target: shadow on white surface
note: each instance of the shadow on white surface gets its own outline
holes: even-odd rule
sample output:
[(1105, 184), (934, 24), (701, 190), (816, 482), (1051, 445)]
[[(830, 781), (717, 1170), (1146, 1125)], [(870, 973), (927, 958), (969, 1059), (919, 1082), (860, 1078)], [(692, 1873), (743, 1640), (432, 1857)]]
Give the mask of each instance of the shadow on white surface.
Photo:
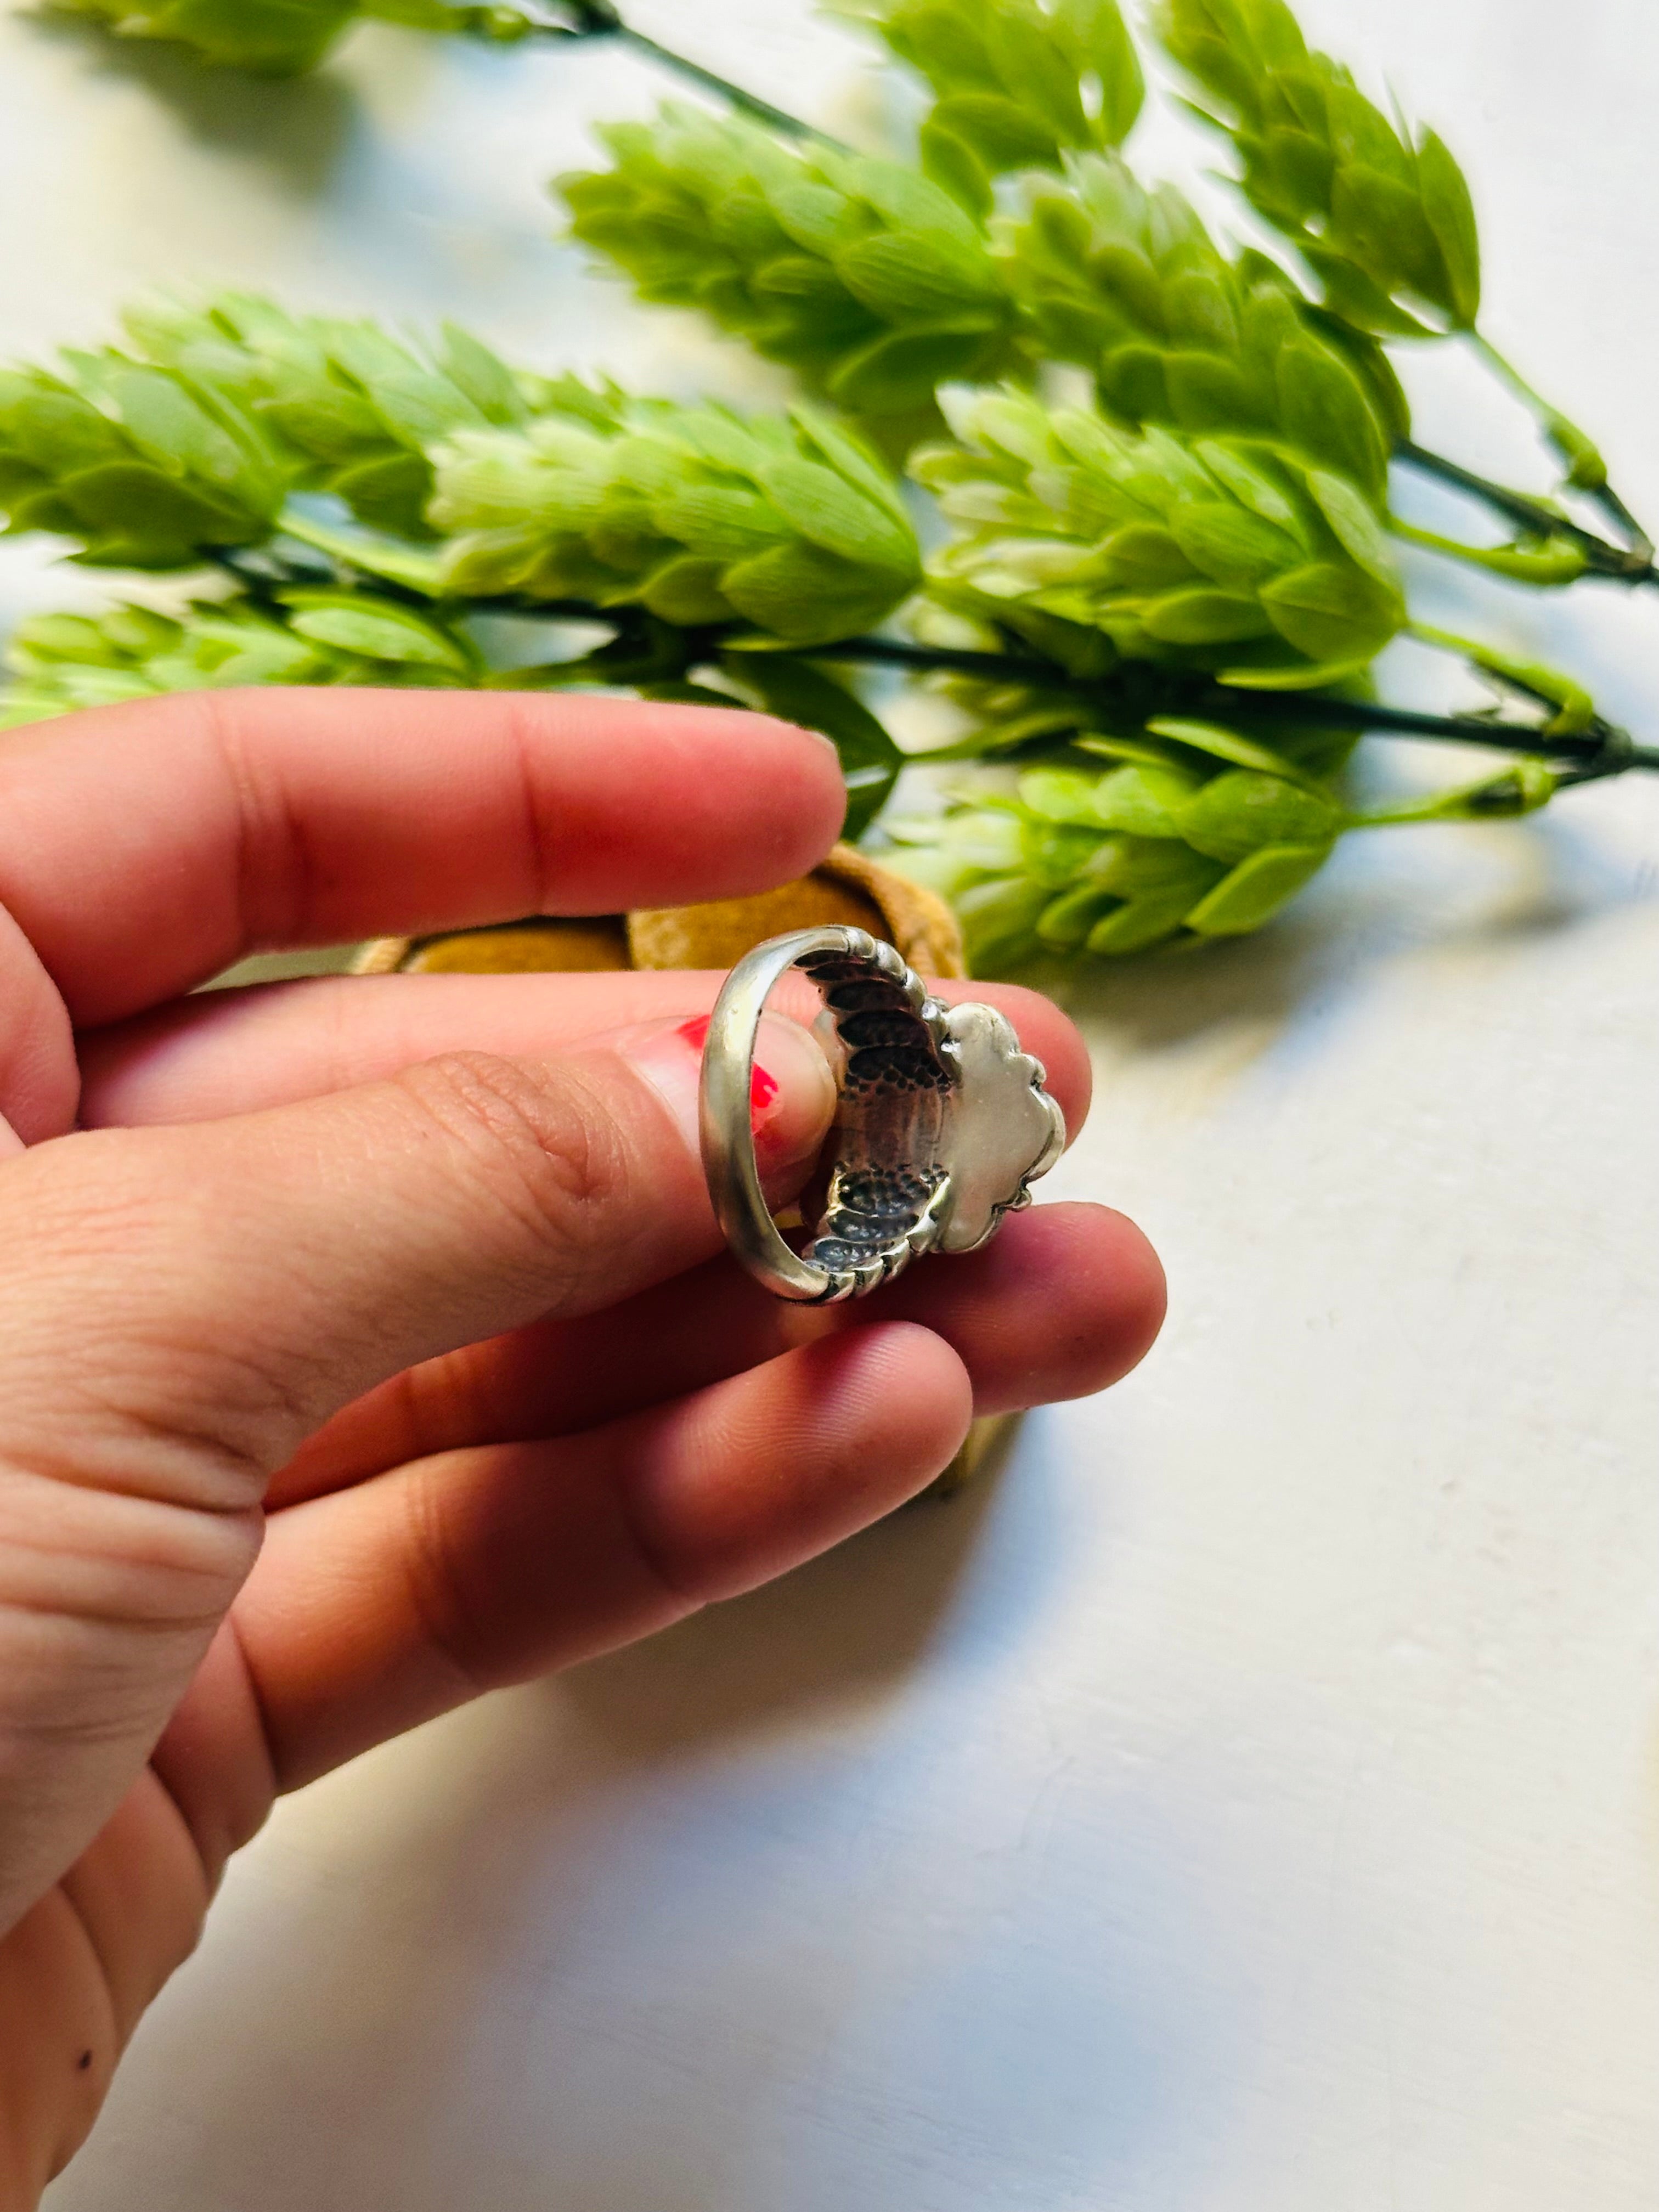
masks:
[[(252, 2212), (838, 2212), (851, 2203), (900, 2212), (968, 2212), (986, 2203), (1097, 2207), (1102, 2185), (1133, 2171), (1173, 2172), (1225, 2078), (1222, 1948), (1200, 1942), (1205, 2005), (1190, 2002), (1197, 1910), (1160, 1814), (1127, 1774), (1106, 1801), (1026, 1705), (1035, 1650), (1079, 1596), (1079, 1534), (1111, 1522), (1110, 1481), (1067, 1482), (1036, 1422), (1006, 1470), (951, 1504), (917, 1507), (785, 1581), (634, 1650), (442, 1723), (296, 1799), (229, 1883), (210, 1947), (161, 2000), (88, 2151), (50, 2197), (52, 2212), (127, 2212), (152, 2204)], [(973, 1684), (981, 1693), (968, 1737), (939, 1724)], [(1098, 1604), (1103, 1561), (1097, 1548), (1085, 1604)], [(1103, 1652), (1095, 1694), (1115, 1694)]]
[(201, 65), (180, 47), (157, 41), (118, 39), (88, 20), (26, 11), (22, 19), (31, 34), (67, 46), (80, 68), (92, 76), (129, 82), (158, 102), (185, 138), (201, 150), (258, 164), (266, 183), (298, 199), (317, 198), (327, 191), (359, 121), (357, 100), (347, 82), (327, 71), (289, 80), (250, 77)]

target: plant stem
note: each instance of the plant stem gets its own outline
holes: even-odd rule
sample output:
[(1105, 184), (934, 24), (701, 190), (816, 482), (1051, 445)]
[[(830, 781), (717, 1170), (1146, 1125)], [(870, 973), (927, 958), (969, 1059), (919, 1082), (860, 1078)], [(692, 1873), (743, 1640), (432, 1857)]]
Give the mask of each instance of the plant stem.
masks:
[(1394, 447), (1395, 458), (1409, 466), (1470, 495), (1507, 520), (1541, 538), (1565, 538), (1570, 540), (1595, 574), (1626, 582), (1659, 583), (1659, 568), (1633, 523), (1629, 526), (1638, 542), (1627, 547), (1616, 546), (1549, 505), (1491, 481), (1408, 439), (1401, 439)]
[[(1659, 748), (1637, 747), (1626, 732), (1595, 717), (1578, 729), (1561, 731), (1476, 715), (1439, 715), (1323, 693), (1246, 691), (1205, 676), (1140, 663), (1121, 663), (1109, 678), (1076, 678), (1036, 654), (931, 646), (890, 637), (867, 635), (793, 648), (804, 659), (961, 675), (994, 683), (1017, 683), (1108, 704), (1123, 719), (1143, 722), (1160, 714), (1234, 724), (1291, 722), (1327, 729), (1468, 744), (1565, 761), (1576, 782), (1638, 768), (1659, 771)], [(623, 634), (650, 619), (642, 610), (605, 607), (580, 599), (544, 600), (502, 593), (452, 603), (453, 613), (498, 613), (532, 620), (592, 622)], [(270, 602), (286, 585), (315, 581), (315, 577), (270, 575), (246, 568), (234, 551), (214, 554), (215, 562), (252, 595)], [(399, 580), (360, 572), (353, 582), (368, 597), (431, 608), (434, 596)], [(684, 634), (686, 666), (713, 658), (741, 631), (717, 625)], [(337, 560), (349, 562), (335, 532), (318, 530), (315, 537)], [(1559, 705), (1550, 695), (1517, 682), (1515, 686), (1545, 705)]]
[(1474, 744), (1571, 762), (1576, 781), (1635, 768), (1659, 770), (1659, 748), (1638, 748), (1626, 733), (1597, 719), (1583, 730), (1552, 732), (1540, 725), (1520, 725), (1481, 716), (1440, 715), (1315, 692), (1249, 693), (1206, 678), (1146, 666), (1121, 667), (1111, 679), (1071, 678), (1048, 662), (1024, 656), (909, 645), (904, 641), (866, 637), (803, 648), (803, 658), (950, 672), (994, 681), (1022, 681), (1080, 696), (1108, 699), (1122, 713), (1142, 720), (1161, 712), (1231, 723), (1290, 721), (1364, 735), (1394, 735)]
[(726, 101), (732, 107), (796, 140), (808, 141), (842, 155), (852, 151), (842, 142), (629, 26), (609, 0), (569, 0), (574, 21), (567, 24), (543, 23), (536, 27), (542, 35), (574, 40), (611, 38)]
[(1535, 416), (1546, 437), (1567, 465), (1569, 483), (1587, 494), (1628, 539), (1630, 556), (1642, 571), (1651, 568), (1656, 550), (1652, 540), (1609, 483), (1604, 460), (1591, 439), (1537, 392), (1507, 358), (1479, 331), (1471, 330), (1467, 335), (1480, 357)]

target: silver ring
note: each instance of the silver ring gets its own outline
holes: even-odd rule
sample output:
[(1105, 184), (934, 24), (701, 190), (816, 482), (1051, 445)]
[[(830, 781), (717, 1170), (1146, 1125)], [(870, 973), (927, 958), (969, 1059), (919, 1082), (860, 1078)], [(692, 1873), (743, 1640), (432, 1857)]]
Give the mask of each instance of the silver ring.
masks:
[[(1022, 1051), (1012, 1027), (997, 1010), (975, 1001), (950, 1006), (932, 997), (895, 948), (857, 928), (837, 925), (796, 932), (757, 946), (731, 971), (714, 1006), (701, 1066), (701, 1133), (703, 1164), (719, 1224), (734, 1255), (775, 1296), (825, 1304), (869, 1292), (927, 1251), (968, 1252), (988, 1242), (1006, 1214), (1030, 1204), (1030, 1184), (1055, 1164), (1066, 1146), (1065, 1121), (1039, 1061)], [(784, 973), (798, 967), (821, 988), (832, 1028), (839, 1101), (830, 1139), (831, 1164), (823, 1215), (800, 1253), (785, 1241), (763, 1194), (750, 1121), (750, 1088), (757, 1029), (768, 997)]]

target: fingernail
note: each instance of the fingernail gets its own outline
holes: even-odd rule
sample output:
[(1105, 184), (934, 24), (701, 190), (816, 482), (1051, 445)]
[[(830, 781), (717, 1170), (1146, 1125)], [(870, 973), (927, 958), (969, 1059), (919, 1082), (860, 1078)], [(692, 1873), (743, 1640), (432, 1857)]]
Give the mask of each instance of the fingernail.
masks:
[[(815, 1160), (833, 1115), (836, 1100), (834, 1079), (822, 1051), (805, 1027), (784, 1017), (767, 1014), (760, 1025), (750, 1085), (750, 1120), (759, 1165), (769, 1188)], [(674, 1023), (652, 1024), (617, 1035), (614, 1048), (647, 1080), (668, 1108), (692, 1149), (700, 1151), (699, 1093), (702, 1058), (710, 1025), (707, 1016)]]
[(835, 759), (839, 769), (841, 763), (840, 751), (831, 738), (820, 731), (811, 729), (803, 725), (775, 715), (760, 718), (773, 722), (776, 727), (787, 731), (792, 736), (807, 738), (824, 747)]

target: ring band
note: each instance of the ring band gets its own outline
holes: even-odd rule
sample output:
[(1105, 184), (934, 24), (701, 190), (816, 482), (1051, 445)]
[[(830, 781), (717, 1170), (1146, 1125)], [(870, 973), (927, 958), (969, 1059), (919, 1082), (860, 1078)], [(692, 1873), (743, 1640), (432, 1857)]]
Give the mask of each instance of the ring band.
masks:
[[(714, 1009), (701, 1067), (701, 1138), (705, 1173), (721, 1231), (736, 1256), (775, 1296), (825, 1304), (869, 1292), (925, 1252), (974, 1250), (994, 1236), (1005, 1215), (1030, 1203), (1030, 1184), (1055, 1164), (1066, 1145), (1065, 1122), (1040, 1062), (1021, 1050), (1013, 1028), (996, 1009), (975, 1001), (950, 1006), (932, 997), (895, 948), (855, 927), (836, 925), (793, 933), (757, 946), (731, 971)], [(774, 1221), (762, 1188), (750, 1121), (750, 1088), (758, 1025), (770, 992), (788, 970), (798, 968), (820, 987), (834, 1030), (831, 1057), (840, 1060), (828, 1195), (818, 1228), (798, 1254)]]

